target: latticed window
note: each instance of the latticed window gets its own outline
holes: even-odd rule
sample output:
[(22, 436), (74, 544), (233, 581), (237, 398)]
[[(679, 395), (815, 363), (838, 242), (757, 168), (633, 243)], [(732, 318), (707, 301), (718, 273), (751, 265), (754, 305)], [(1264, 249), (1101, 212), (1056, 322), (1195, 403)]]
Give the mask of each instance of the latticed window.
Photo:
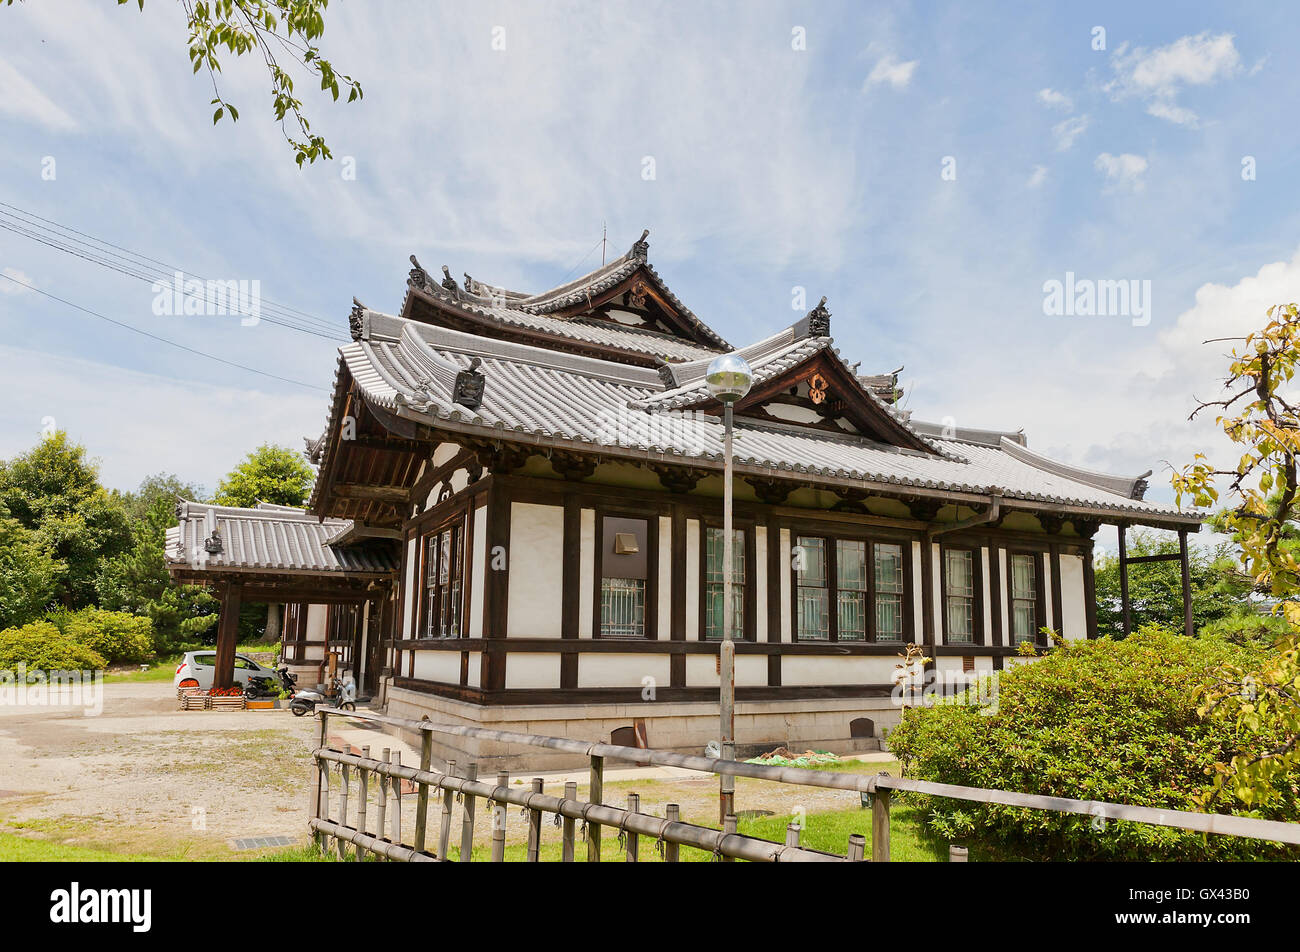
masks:
[(974, 643), (974, 632), (975, 587), (973, 553), (969, 550), (944, 549), (944, 600), (947, 640), (953, 643)]
[(1010, 615), (1013, 644), (1036, 640), (1038, 627), (1036, 573), (1033, 555), (1028, 554), (1011, 554), (1009, 560), (1010, 594)]
[[(723, 599), (724, 533), (722, 529), (709, 527), (705, 531), (705, 640), (721, 640), (723, 629)], [(733, 529), (732, 594), (733, 620), (731, 638), (740, 639), (744, 630), (745, 552), (745, 530)]]
[(904, 595), (903, 552), (901, 544), (877, 543), (873, 545), (875, 593), (875, 641), (901, 642), (903, 638), (903, 599)]
[(602, 637), (644, 637), (646, 633), (645, 620), (646, 594), (646, 579), (612, 578), (602, 578), (601, 611), (601, 627), (600, 632)]
[(827, 558), (825, 540), (815, 537), (798, 537), (798, 544), (796, 582), (797, 626), (797, 640), (828, 640), (830, 636)]
[(461, 592), (463, 576), (462, 526), (457, 524), (425, 537), (426, 549), (424, 571), (425, 593), (425, 637), (461, 637)]
[(813, 536), (799, 536), (796, 540), (795, 566), (796, 641), (902, 641), (904, 626), (904, 551), (901, 544), (845, 539), (834, 540)]

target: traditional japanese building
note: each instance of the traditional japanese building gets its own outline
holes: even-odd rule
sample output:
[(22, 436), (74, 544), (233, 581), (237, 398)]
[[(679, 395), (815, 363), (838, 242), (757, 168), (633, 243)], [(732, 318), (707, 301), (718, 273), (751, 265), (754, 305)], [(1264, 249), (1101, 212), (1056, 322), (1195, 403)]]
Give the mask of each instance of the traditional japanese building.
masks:
[[(397, 316), (354, 305), (350, 343), (342, 346), (325, 431), (307, 447), (320, 472), (309, 506), (315, 518), (348, 522), (329, 547), (390, 545), (396, 569), (379, 623), (367, 626), (365, 679), (394, 715), (696, 751), (716, 736), (722, 608), (722, 423), (703, 381), (709, 360), (734, 348), (687, 307), (649, 264), (645, 234), (626, 255), (581, 278), (538, 295), (428, 272), (414, 259)], [(1100, 523), (1196, 531), (1201, 516), (1143, 500), (1146, 476), (1113, 476), (1067, 466), (1031, 452), (1021, 432), (954, 428), (915, 420), (898, 408), (897, 374), (862, 375), (834, 346), (825, 299), (799, 320), (738, 351), (754, 369), (754, 387), (736, 406), (735, 615), (738, 744), (845, 747), (875, 737), (898, 718), (891, 676), (908, 642), (923, 645), (938, 671), (998, 671), (1026, 640), (1046, 645), (1045, 627), (1073, 639), (1097, 635), (1091, 541)]]

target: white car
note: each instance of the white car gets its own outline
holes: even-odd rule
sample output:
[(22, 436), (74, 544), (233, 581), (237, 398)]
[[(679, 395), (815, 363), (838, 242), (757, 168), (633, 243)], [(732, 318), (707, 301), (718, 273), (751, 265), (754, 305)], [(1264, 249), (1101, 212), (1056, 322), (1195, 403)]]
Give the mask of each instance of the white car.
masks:
[[(174, 676), (173, 683), (175, 688), (196, 687), (203, 689), (211, 689), (214, 681), (216, 651), (190, 651), (183, 656)], [(236, 654), (234, 660), (233, 679), (235, 684), (244, 685), (250, 676), (267, 676), (278, 684), (278, 679), (275, 669), (263, 665), (241, 654)]]

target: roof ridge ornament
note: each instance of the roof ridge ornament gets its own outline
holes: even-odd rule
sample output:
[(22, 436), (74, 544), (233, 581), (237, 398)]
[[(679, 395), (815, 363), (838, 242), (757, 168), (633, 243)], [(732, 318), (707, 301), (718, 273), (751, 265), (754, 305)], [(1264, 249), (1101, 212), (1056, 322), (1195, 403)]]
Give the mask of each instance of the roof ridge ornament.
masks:
[(678, 386), (675, 375), (670, 363), (662, 357), (655, 356), (655, 368), (661, 380), (667, 389), (672, 389)]
[(472, 411), (476, 410), (481, 406), (485, 390), (485, 375), (477, 369), (482, 365), (481, 359), (476, 356), (471, 358), (469, 368), (458, 372), (455, 381), (453, 391), (453, 402)]
[(812, 309), (807, 315), (808, 325), (808, 335), (812, 337), (830, 337), (830, 312), (826, 307), (827, 297), (823, 296), (817, 306)]
[(442, 267), (444, 277), (440, 285), (453, 294), (459, 293), (459, 286), (450, 273), (448, 266), (444, 264)]
[(629, 253), (629, 257), (635, 259), (648, 260), (648, 255), (649, 245), (647, 240), (649, 233), (649, 229), (644, 229), (640, 237), (632, 246)]
[(353, 341), (360, 341), (364, 335), (367, 307), (354, 296), (352, 309), (349, 318), (349, 329)]
[(433, 286), (431, 278), (426, 269), (421, 266), (414, 254), (411, 254), (409, 259), (413, 266), (408, 275), (408, 285), (417, 289), (424, 290), (431, 290)]

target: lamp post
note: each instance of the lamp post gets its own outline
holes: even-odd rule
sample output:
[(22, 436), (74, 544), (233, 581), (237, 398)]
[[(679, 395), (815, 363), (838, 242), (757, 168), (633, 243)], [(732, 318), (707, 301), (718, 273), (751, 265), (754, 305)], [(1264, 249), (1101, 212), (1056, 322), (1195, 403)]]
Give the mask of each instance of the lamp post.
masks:
[[(724, 405), (724, 516), (723, 539), (723, 620), (720, 650), (720, 755), (723, 760), (735, 760), (734, 716), (735, 696), (735, 649), (733, 639), (734, 610), (732, 597), (733, 549), (733, 409), (735, 402), (744, 397), (752, 385), (752, 371), (744, 359), (735, 353), (717, 356), (706, 370), (706, 384), (711, 394)], [(726, 817), (734, 812), (735, 777), (720, 774), (720, 823), (725, 823)]]

